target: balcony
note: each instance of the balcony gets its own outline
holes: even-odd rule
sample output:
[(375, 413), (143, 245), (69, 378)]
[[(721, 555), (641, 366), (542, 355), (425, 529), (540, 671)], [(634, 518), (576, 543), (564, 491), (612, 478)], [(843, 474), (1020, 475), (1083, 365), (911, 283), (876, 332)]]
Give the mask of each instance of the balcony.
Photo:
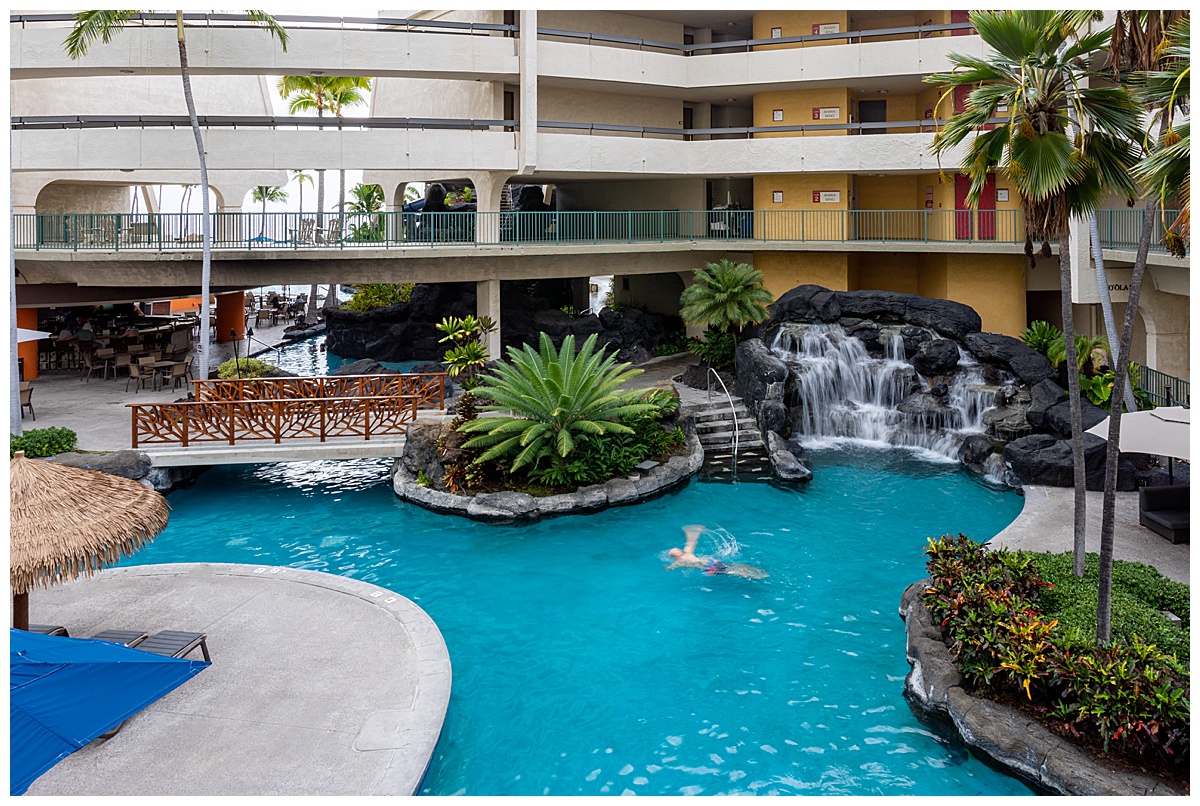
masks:
[[(290, 213), (213, 213), (213, 248), (247, 250), (409, 249), (448, 246), (588, 245), (684, 242), (722, 243), (751, 248), (755, 243), (1023, 244), (1027, 235), (1021, 210), (881, 210), (717, 211), (635, 210), (477, 213), (382, 213), (339, 216)], [(22, 251), (185, 251), (202, 249), (201, 214), (23, 214), (13, 215), (14, 247)], [(1100, 237), (1105, 248), (1135, 250), (1144, 210), (1099, 210)], [(1161, 219), (1157, 224), (1151, 250), (1163, 252)], [(1162, 217), (1172, 221), (1178, 211), (1166, 211)]]

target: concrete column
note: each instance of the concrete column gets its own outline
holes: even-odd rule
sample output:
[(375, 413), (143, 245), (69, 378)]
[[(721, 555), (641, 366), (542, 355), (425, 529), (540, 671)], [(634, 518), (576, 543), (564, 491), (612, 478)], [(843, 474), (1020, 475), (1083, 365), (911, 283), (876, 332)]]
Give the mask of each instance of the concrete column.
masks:
[(476, 285), (477, 305), (477, 317), (487, 316), (496, 323), (496, 330), (484, 336), (484, 343), (490, 356), (493, 360), (502, 358), (500, 336), (501, 311), (500, 306), (500, 281), (495, 279), (477, 281)]
[[(217, 343), (224, 343), (234, 340), (242, 341), (245, 337), (245, 319), (244, 296), (243, 292), (239, 291), (231, 293), (216, 295), (216, 315)], [(231, 329), (236, 335), (236, 339), (230, 339)]]
[(537, 48), (537, 10), (522, 10), (519, 17), (520, 35), (518, 42), (518, 52), (520, 76), (520, 100), (518, 146), (519, 174), (531, 174), (536, 170), (538, 162), (537, 141), (538, 101), (537, 97), (538, 75)]
[(213, 235), (214, 244), (230, 245), (239, 242), (244, 242), (246, 237), (245, 221), (241, 215), (224, 215), (228, 214), (239, 214), (243, 211), (240, 206), (224, 205), (218, 208), (217, 227)]
[(1090, 229), (1088, 219), (1071, 217), (1067, 238), (1069, 242), (1072, 290), (1072, 302), (1078, 304), (1099, 303), (1100, 299), (1094, 268), (1091, 259)]
[(476, 238), (477, 243), (500, 243), (500, 202), (507, 177), (506, 173), (492, 172), (469, 175), (475, 189), (475, 201), (477, 205)]

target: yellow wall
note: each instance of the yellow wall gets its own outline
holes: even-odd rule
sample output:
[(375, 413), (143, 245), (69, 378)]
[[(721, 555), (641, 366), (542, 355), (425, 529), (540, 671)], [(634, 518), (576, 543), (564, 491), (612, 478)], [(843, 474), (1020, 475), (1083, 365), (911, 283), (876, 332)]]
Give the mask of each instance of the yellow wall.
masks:
[(777, 298), (790, 289), (803, 284), (816, 284), (832, 290), (853, 290), (858, 288), (858, 276), (857, 255), (831, 252), (755, 252), (753, 265), (763, 274), (763, 285)]
[(902, 293), (921, 294), (920, 283), (922, 272), (918, 255), (910, 253), (871, 253), (858, 254), (858, 288), (862, 290), (884, 290)]
[[(777, 10), (755, 12), (753, 20), (753, 39), (770, 39), (772, 27), (781, 27), (782, 37), (805, 36), (812, 35), (813, 24), (838, 23), (841, 31), (849, 30), (849, 13), (845, 11), (827, 11), (805, 10), (795, 11)], [(755, 50), (769, 50), (801, 47), (801, 42), (788, 44), (755, 46)], [(846, 39), (831, 39), (817, 42), (804, 43), (804, 47), (846, 44)]]
[(946, 266), (946, 298), (968, 305), (978, 312), (982, 320), (983, 331), (1018, 337), (1027, 324), (1026, 303), (1025, 261), (1022, 255), (962, 254), (944, 255)]
[[(850, 92), (845, 88), (822, 88), (806, 90), (756, 93), (753, 100), (754, 112), (753, 123), (754, 127), (784, 126), (845, 123), (849, 122), (850, 104)], [(754, 138), (842, 135), (846, 134), (846, 129), (832, 129), (814, 132), (755, 133)], [(812, 113), (813, 107), (838, 107), (841, 113), (837, 119), (813, 120)], [(783, 118), (782, 122), (773, 120), (774, 109), (783, 109)]]
[[(843, 239), (851, 235), (845, 230), (849, 222), (843, 211), (849, 209), (851, 180), (848, 174), (813, 174), (755, 176), (754, 181), (754, 228), (756, 237), (775, 239), (805, 238), (810, 240), (827, 239)], [(813, 191), (837, 191), (841, 194), (839, 203), (814, 203), (812, 197)], [(783, 191), (783, 203), (774, 203), (773, 195), (775, 191)], [(799, 210), (812, 211), (799, 218), (786, 212)], [(783, 215), (772, 215), (776, 211), (784, 211)]]

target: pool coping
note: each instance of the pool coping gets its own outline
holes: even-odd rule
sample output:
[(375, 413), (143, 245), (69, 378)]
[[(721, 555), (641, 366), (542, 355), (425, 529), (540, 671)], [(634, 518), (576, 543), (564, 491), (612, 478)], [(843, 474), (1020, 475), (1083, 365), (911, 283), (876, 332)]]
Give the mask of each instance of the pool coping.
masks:
[(698, 437), (692, 433), (686, 439), (687, 454), (673, 456), (665, 463), (657, 465), (639, 479), (615, 478), (604, 483), (580, 488), (574, 492), (538, 498), (526, 493), (507, 492), (460, 495), (424, 486), (417, 482), (417, 475), (406, 467), (402, 459), (397, 459), (393, 466), (393, 489), (398, 498), (436, 512), (490, 522), (532, 522), (544, 517), (598, 512), (609, 507), (636, 504), (669, 492), (686, 484), (702, 467), (705, 453)]
[[(352, 744), (353, 751), (391, 753), (387, 763), (367, 795), (416, 795), (429, 767), (443, 726), (452, 688), (452, 666), (443, 636), (429, 615), (411, 600), (392, 590), (358, 580), (317, 571), (277, 566), (222, 563), (168, 563), (105, 569), (90, 579), (73, 584), (138, 577), (193, 576), (207, 574), (310, 586), (353, 597), (388, 614), (411, 639), (415, 684), (411, 702), (382, 703), (379, 709), (366, 714)], [(271, 596), (268, 589), (260, 595)]]

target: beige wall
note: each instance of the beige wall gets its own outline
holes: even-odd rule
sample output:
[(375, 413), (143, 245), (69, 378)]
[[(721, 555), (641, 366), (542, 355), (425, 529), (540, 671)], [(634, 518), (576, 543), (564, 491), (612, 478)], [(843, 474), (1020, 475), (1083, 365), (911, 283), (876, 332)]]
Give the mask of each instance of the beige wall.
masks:
[(93, 213), (128, 213), (130, 209), (130, 192), (127, 186), (83, 185), (57, 182), (46, 186), (39, 193), (36, 204), (36, 212), (40, 214)]
[(631, 16), (614, 12), (571, 10), (538, 10), (538, 27), (608, 35), (683, 44), (684, 25), (678, 23)]
[[(660, 315), (679, 316), (680, 296), (684, 289), (684, 282), (678, 274), (614, 276), (614, 302)], [(629, 280), (629, 290), (624, 289), (624, 280)]]
[[(86, 76), (69, 78), (48, 78), (10, 81), (11, 114), (15, 116), (87, 115), (171, 115), (184, 116), (188, 114), (180, 79), (176, 76)], [(196, 76), (191, 77), (194, 101), (198, 115), (231, 115), (272, 116), (271, 95), (274, 91), (266, 76)]]
[[(683, 122), (683, 101), (674, 99), (623, 95), (599, 92), (586, 92), (573, 89), (541, 85), (538, 90), (538, 115), (540, 120), (656, 127), (679, 129)], [(619, 132), (605, 132), (605, 136), (620, 136)], [(637, 138), (641, 134), (631, 134)]]
[[(805, 36), (812, 35), (814, 24), (838, 23), (840, 32), (849, 30), (849, 11), (834, 11), (804, 10), (797, 11), (772, 10), (754, 13), (753, 24), (754, 39), (770, 39), (772, 27), (781, 27), (782, 37)], [(800, 42), (787, 44), (755, 46), (755, 50), (772, 50), (802, 47)], [(807, 43), (803, 47), (824, 46), (846, 44), (845, 39), (832, 39)]]
[[(846, 88), (819, 88), (806, 90), (764, 92), (755, 94), (753, 104), (753, 123), (754, 127), (845, 123), (850, 121), (850, 94)], [(823, 131), (806, 132), (755, 133), (754, 138), (831, 136), (847, 134), (845, 129), (832, 129)], [(838, 119), (814, 120), (812, 109), (817, 108), (834, 108), (841, 110)], [(783, 110), (783, 121), (779, 122), (773, 120), (773, 112), (777, 109)]]
[(400, 78), (379, 78), (372, 93), (370, 115), (381, 117), (405, 117), (483, 119), (501, 119), (503, 115), (503, 84), (499, 82), (444, 80), (436, 81)]
[(857, 256), (847, 253), (825, 252), (754, 252), (753, 265), (763, 274), (763, 285), (777, 298), (787, 291), (799, 285), (812, 283), (834, 290), (853, 290), (858, 288), (858, 277)]

